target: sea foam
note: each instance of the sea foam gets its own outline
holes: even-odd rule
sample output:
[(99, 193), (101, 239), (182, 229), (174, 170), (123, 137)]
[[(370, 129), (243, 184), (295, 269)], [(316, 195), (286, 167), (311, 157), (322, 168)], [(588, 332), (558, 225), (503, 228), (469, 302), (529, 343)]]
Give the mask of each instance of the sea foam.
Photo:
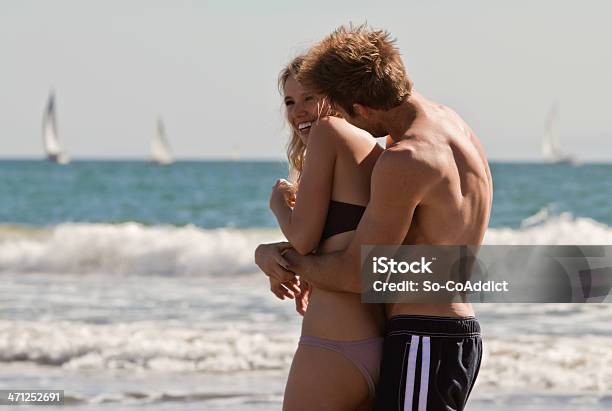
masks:
[[(97, 325), (62, 322), (50, 324), (41, 322), (15, 322), (0, 320), (0, 362), (26, 362), (75, 370), (108, 370), (153, 371), (177, 373), (206, 372), (228, 372), (270, 370), (287, 370), (297, 345), (297, 330), (289, 330), (285, 333), (269, 333), (231, 328), (213, 330), (173, 327), (158, 323)], [(535, 334), (485, 338), (483, 363), (478, 381), (479, 390), (496, 392), (507, 390), (516, 392), (577, 393), (593, 393), (604, 395), (612, 394), (612, 354), (609, 349), (612, 344), (612, 336), (552, 336)]]
[[(34, 229), (10, 226), (0, 226), (0, 272), (25, 272), (86, 274), (91, 273), (145, 275), (226, 275), (252, 273), (257, 271), (253, 258), (254, 250), (259, 243), (278, 241), (283, 239), (281, 231), (273, 229), (204, 229), (193, 226), (176, 227), (172, 226), (146, 226), (136, 223), (108, 224), (67, 223), (44, 229)], [(551, 217), (537, 225), (517, 229), (505, 228), (494, 228), (487, 230), (484, 243), (513, 245), (528, 244), (592, 244), (597, 245), (612, 244), (612, 227), (587, 218), (574, 218), (569, 213)]]
[(110, 224), (66, 223), (47, 229), (17, 230), (13, 227), (0, 230), (0, 272), (81, 273), (156, 275), (201, 275), (238, 274), (255, 271), (254, 250), (259, 243), (283, 240), (278, 230), (244, 230), (222, 229), (207, 230), (192, 226), (179, 227), (167, 226), (146, 226), (136, 223)]
[(69, 369), (116, 369), (185, 372), (222, 372), (279, 369), (285, 369), (290, 363), (297, 345), (297, 333), (267, 333), (235, 328), (217, 329), (202, 329), (171, 326), (156, 322), (122, 323), (109, 325), (85, 324), (70, 322), (33, 322), (0, 320), (0, 362), (30, 362), (43, 365), (60, 366)]

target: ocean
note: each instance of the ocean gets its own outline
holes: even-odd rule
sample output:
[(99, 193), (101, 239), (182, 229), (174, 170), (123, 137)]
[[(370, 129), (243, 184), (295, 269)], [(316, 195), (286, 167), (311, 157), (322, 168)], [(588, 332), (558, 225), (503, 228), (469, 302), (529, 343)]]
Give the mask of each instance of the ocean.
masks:
[[(138, 161), (76, 161), (64, 167), (42, 161), (2, 160), (0, 168), (0, 389), (64, 389), (70, 410), (280, 410), (286, 375), (299, 337), (300, 318), (289, 301), (278, 301), (268, 290), (266, 279), (253, 264), (253, 251), (258, 243), (283, 239), (267, 206), (269, 192), (276, 179), (287, 177), (285, 162), (180, 162), (164, 168)], [(480, 304), (475, 307), (483, 328), (485, 352), (481, 372), (469, 405), (471, 410), (612, 410), (612, 304)], [(612, 164), (554, 165), (493, 162), (494, 202), (491, 222), (485, 238), (486, 244), (612, 244)]]

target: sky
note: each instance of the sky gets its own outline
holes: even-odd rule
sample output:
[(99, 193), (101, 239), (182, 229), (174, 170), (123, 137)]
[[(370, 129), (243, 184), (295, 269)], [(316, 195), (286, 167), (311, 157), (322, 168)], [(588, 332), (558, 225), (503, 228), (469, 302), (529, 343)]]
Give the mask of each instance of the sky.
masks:
[(237, 149), (243, 159), (282, 159), (288, 135), (277, 85), (277, 75), (285, 64), (341, 24), (368, 22), (372, 27), (387, 29), (396, 37), (406, 68), (420, 94), (453, 108), (474, 128), (491, 159), (529, 161), (541, 159), (540, 149), (546, 116), (555, 101), (559, 101), (561, 143), (564, 150), (585, 161), (612, 161), (612, 122), (610, 98), (612, 94), (612, 27), (608, 20), (612, 12), (612, 3), (605, 1), (533, 1), (498, 2), (469, 0), (364, 2), (356, 1), (188, 1), (184, 0), (76, 1), (0, 0), (0, 157), (42, 157), (41, 117), (50, 91), (55, 90), (61, 143), (72, 158), (147, 158), (157, 114), (163, 117), (172, 149), (177, 158), (227, 158)]

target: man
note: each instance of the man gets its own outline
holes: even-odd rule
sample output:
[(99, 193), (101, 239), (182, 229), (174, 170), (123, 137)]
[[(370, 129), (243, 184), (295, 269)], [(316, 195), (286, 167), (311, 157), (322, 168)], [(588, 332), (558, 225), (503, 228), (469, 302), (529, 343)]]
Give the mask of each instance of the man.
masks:
[[(388, 33), (360, 27), (341, 27), (310, 50), (302, 66), (298, 79), (302, 84), (329, 99), (348, 121), (378, 137), (389, 135), (388, 144), (373, 170), (370, 201), (349, 247), (344, 252), (302, 256), (282, 244), (261, 245), (256, 252), (256, 261), (265, 273), (289, 284), (295, 273), (321, 289), (361, 293), (360, 245), (481, 245), (489, 218), (492, 199), (492, 179), (484, 151), (470, 127), (452, 110), (428, 100), (413, 90), (398, 51)], [(428, 304), (403, 303), (386, 305), (388, 319), (376, 410), (463, 410), (479, 370), (482, 353), (480, 328), (469, 303)]]

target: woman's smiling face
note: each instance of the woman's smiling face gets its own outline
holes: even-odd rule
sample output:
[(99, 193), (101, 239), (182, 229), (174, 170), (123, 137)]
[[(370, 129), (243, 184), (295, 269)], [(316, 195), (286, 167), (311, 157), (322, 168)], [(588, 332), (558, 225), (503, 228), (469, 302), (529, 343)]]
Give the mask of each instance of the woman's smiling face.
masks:
[(285, 82), (284, 87), (284, 103), (286, 107), (286, 111), (287, 119), (304, 144), (307, 144), (307, 140), (311, 126), (318, 117), (318, 113), (319, 107), (318, 100), (315, 95), (306, 91), (302, 86), (294, 77), (290, 75)]

